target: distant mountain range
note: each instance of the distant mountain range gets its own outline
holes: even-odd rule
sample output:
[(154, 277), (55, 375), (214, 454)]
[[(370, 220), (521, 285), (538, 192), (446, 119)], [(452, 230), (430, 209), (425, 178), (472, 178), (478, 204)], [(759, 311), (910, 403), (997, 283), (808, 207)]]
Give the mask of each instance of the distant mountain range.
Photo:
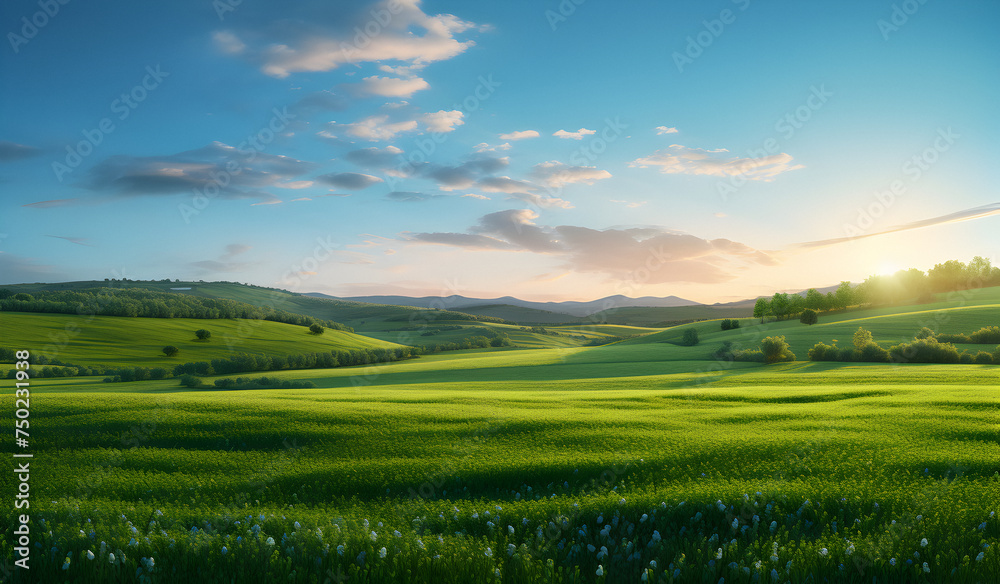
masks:
[(442, 297), (435, 296), (415, 297), (388, 295), (345, 297), (336, 297), (320, 293), (309, 293), (305, 295), (321, 298), (330, 298), (368, 303), (397, 305), (427, 308), (437, 308), (460, 311), (465, 308), (493, 305), (507, 305), (581, 317), (612, 308), (637, 307), (654, 307), (658, 308), (692, 306), (704, 306), (703, 304), (675, 296), (631, 298), (620, 294), (586, 302), (571, 301), (557, 302), (531, 302), (508, 296), (489, 299), (473, 298), (457, 295)]
[[(584, 317), (609, 309), (639, 307), (662, 308), (691, 307), (695, 306), (742, 309), (754, 306), (755, 298), (726, 303), (717, 303), (709, 305), (674, 296), (658, 297), (647, 296), (638, 298), (632, 298), (622, 295), (614, 295), (587, 302), (572, 301), (556, 302), (532, 302), (509, 296), (497, 298), (472, 298), (459, 295), (414, 297), (395, 295), (385, 295), (342, 297), (337, 297), (321, 293), (306, 293), (307, 296), (369, 303), (463, 311), (463, 309), (502, 305), (512, 306), (578, 317)], [(823, 293), (835, 290), (837, 285), (818, 289)], [(805, 296), (805, 290), (797, 293)]]

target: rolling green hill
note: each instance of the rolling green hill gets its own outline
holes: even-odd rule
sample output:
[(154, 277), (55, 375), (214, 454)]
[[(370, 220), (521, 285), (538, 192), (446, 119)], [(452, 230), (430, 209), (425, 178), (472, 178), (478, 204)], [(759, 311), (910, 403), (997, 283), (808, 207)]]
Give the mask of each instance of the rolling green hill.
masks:
[[(51, 358), (76, 365), (120, 365), (170, 368), (183, 363), (229, 357), (236, 353), (287, 355), (336, 350), (399, 346), (393, 343), (343, 331), (327, 330), (321, 335), (310, 334), (307, 327), (257, 320), (200, 319), (162, 319), (0, 312), (0, 330), (4, 331), (3, 346), (14, 350), (26, 348), (37, 354), (44, 353)], [(165, 345), (177, 346), (180, 352), (169, 359), (161, 352)], [(199, 329), (208, 329), (213, 335), (206, 341), (197, 340), (194, 333)]]

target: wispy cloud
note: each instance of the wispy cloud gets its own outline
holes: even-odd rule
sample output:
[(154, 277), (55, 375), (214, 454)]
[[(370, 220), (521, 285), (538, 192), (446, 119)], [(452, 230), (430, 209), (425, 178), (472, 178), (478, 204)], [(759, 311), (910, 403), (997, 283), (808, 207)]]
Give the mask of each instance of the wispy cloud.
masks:
[(630, 167), (644, 168), (649, 167), (657, 167), (663, 174), (683, 174), (721, 176), (741, 176), (749, 180), (771, 181), (779, 174), (803, 168), (803, 164), (794, 164), (792, 156), (782, 153), (756, 158), (742, 158), (732, 155), (725, 149), (707, 150), (675, 144), (658, 151), (649, 156), (637, 159), (629, 163)]
[(851, 236), (812, 241), (797, 244), (792, 247), (801, 248), (813, 248), (829, 246), (866, 238), (946, 224), (975, 220), (1000, 214), (1000, 203), (993, 203), (940, 216), (908, 223), (881, 230), (868, 233), (861, 233)]
[(654, 129), (656, 129), (656, 134), (659, 135), (678, 133), (679, 130), (675, 127), (659, 126)]
[(5, 162), (29, 158), (38, 156), (43, 152), (38, 148), (8, 141), (0, 140), (0, 162)]
[(508, 133), (498, 135), (501, 140), (514, 141), (539, 137), (539, 132), (535, 130), (525, 130), (521, 131), (515, 131)]
[(593, 135), (597, 131), (584, 128), (581, 128), (574, 132), (563, 130), (561, 129), (553, 133), (553, 136), (565, 139), (581, 140), (585, 135)]
[(94, 247), (93, 244), (87, 243), (90, 239), (79, 237), (59, 236), (53, 235), (45, 235), (48, 237), (56, 238), (65, 240), (75, 244), (85, 246)]
[(484, 216), (464, 233), (446, 232), (404, 234), (404, 239), (412, 242), (452, 246), (475, 250), (532, 252), (560, 258), (564, 268), (576, 272), (601, 273), (618, 280), (633, 279), (637, 270), (642, 270), (650, 284), (672, 282), (719, 283), (734, 279), (741, 270), (754, 265), (773, 265), (778, 262), (771, 254), (728, 239), (706, 239), (653, 227), (597, 229), (567, 225), (548, 227), (536, 225), (537, 213), (526, 209), (496, 212)]
[(366, 174), (346, 172), (321, 175), (315, 178), (318, 181), (341, 188), (352, 190), (359, 190), (367, 188), (378, 183), (384, 182), (384, 180), (378, 177)]
[(568, 165), (558, 161), (549, 161), (535, 165), (531, 172), (532, 178), (552, 188), (560, 188), (567, 184), (574, 183), (580, 183), (590, 185), (597, 181), (613, 177), (610, 172), (590, 166), (578, 166)]
[[(257, 7), (253, 14), (257, 19), (244, 18), (243, 22), (257, 23), (215, 32), (214, 41), (221, 52), (246, 59), (258, 65), (265, 74), (280, 78), (299, 72), (318, 72), (329, 71), (348, 64), (399, 61), (410, 65), (410, 70), (459, 55), (474, 44), (472, 40), (460, 41), (455, 35), (480, 27), (449, 14), (429, 15), (421, 11), (421, 0), (383, 0), (378, 2), (358, 3), (333, 10), (327, 3), (285, 4), (280, 19), (266, 13), (268, 7)], [(360, 34), (373, 26), (377, 26), (378, 34)], [(388, 15), (382, 22), (374, 20), (375, 13)], [(243, 6), (241, 11), (250, 11), (251, 7)], [(363, 35), (363, 42), (355, 40)]]

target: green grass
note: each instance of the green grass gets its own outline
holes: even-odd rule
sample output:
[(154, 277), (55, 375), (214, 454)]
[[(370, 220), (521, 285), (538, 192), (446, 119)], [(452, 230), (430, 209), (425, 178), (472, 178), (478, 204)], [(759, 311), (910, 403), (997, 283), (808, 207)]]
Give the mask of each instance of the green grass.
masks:
[[(45, 552), (35, 554), (34, 574), (46, 581), (100, 582), (132, 578), (138, 569), (155, 581), (321, 581), (341, 573), (354, 582), (637, 582), (646, 569), (651, 581), (768, 581), (773, 568), (782, 580), (933, 581), (986, 582), (1000, 569), (1000, 524), (994, 516), (1000, 495), (996, 369), (989, 366), (905, 366), (810, 363), (706, 369), (703, 362), (656, 359), (670, 344), (650, 343), (589, 348), (453, 353), (363, 368), (277, 372), (273, 376), (314, 381), (316, 390), (185, 391), (173, 380), (115, 384), (114, 389), (86, 378), (35, 380), (32, 387), (32, 519)], [(2, 423), (12, 427), (13, 397), (8, 397)], [(599, 559), (586, 545), (606, 546), (610, 555)], [(13, 492), (13, 478), (3, 473), (0, 489)], [(152, 571), (141, 566), (142, 557), (156, 558)], [(598, 531), (615, 521), (607, 538)]]
[[(160, 319), (0, 312), (0, 330), (4, 330), (3, 345), (8, 348), (30, 347), (35, 351), (74, 365), (118, 364), (122, 365), (171, 368), (178, 364), (229, 357), (238, 352), (284, 355), (347, 349), (398, 346), (392, 343), (342, 331), (327, 330), (321, 335), (311, 335), (306, 327), (256, 320), (206, 319)], [(176, 356), (168, 358), (161, 352), (165, 345), (173, 345), (181, 349)], [(195, 331), (204, 328), (213, 333), (210, 339), (203, 341), (196, 339)]]

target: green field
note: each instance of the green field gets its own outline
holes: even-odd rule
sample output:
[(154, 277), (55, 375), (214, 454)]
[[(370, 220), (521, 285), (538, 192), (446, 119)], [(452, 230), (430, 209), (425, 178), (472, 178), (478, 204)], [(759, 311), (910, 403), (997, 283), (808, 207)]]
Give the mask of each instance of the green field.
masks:
[[(399, 362), (359, 367), (268, 372), (267, 377), (313, 382), (316, 388), (272, 390), (189, 390), (173, 379), (107, 384), (94, 377), (31, 379), (30, 411), (32, 568), (27, 582), (470, 582), (994, 582), (1000, 571), (1000, 397), (997, 365), (904, 365), (807, 362), (805, 352), (817, 341), (848, 343), (855, 329), (864, 325), (882, 346), (905, 341), (930, 322), (941, 332), (969, 332), (999, 321), (1000, 289), (984, 289), (958, 300), (821, 315), (820, 325), (743, 320), (740, 330), (721, 331), (717, 320), (659, 330), (608, 324), (546, 327), (550, 335), (502, 324), (431, 322), (503, 330), (520, 346), (433, 354)], [(79, 325), (57, 356), (67, 362), (163, 366), (159, 350), (167, 342), (182, 348), (175, 362), (229, 355), (225, 340), (250, 324), (236, 321), (97, 317)], [(239, 350), (294, 353), (380, 345), (419, 337), (395, 329), (408, 323), (377, 320), (370, 337), (334, 331), (315, 337), (299, 326), (255, 321)], [(7, 347), (43, 350), (74, 316), (0, 313)], [(769, 335), (784, 335), (800, 359), (780, 365), (712, 361), (709, 354), (725, 339), (749, 348)], [(9, 380), (0, 424), (15, 426), (13, 380)], [(700, 344), (690, 347), (675, 344), (690, 326), (699, 330)], [(580, 346), (586, 339), (632, 337), (601, 347)], [(4, 472), (0, 490), (16, 492), (16, 474)], [(0, 549), (8, 567), (16, 557), (9, 537)], [(197, 328), (213, 330), (209, 343), (193, 340)]]
[[(7, 347), (32, 347), (35, 351), (74, 365), (119, 365), (171, 368), (178, 364), (229, 357), (238, 352), (264, 354), (285, 355), (336, 350), (399, 346), (393, 343), (347, 332), (327, 329), (322, 335), (312, 335), (306, 327), (260, 320), (212, 319), (167, 319), (0, 312), (0, 330), (4, 331), (3, 345)], [(173, 357), (168, 357), (161, 352), (165, 345), (175, 345), (180, 351)], [(200, 329), (209, 330), (213, 335), (207, 340), (198, 340), (194, 332)]]

